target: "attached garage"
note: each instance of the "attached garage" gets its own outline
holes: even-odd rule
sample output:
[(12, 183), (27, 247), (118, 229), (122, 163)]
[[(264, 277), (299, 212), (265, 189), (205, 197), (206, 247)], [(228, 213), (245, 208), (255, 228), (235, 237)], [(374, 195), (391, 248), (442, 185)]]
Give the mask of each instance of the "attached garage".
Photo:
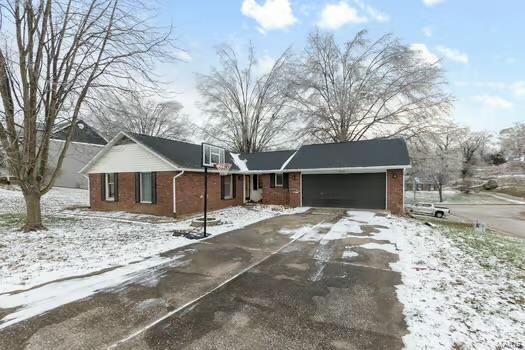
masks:
[(363, 173), (341, 174), (303, 174), (302, 179), (302, 202), (304, 206), (321, 207), (335, 207), (348, 208), (371, 209), (386, 209), (386, 173)]

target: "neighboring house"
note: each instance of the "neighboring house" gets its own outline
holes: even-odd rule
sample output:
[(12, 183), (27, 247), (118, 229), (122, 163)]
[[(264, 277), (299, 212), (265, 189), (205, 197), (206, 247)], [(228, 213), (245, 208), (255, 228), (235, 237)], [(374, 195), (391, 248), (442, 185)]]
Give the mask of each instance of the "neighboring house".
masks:
[[(400, 139), (379, 139), (374, 140), (329, 144), (306, 145), (295, 151), (261, 152), (243, 155), (226, 152), (225, 161), (233, 164), (228, 176), (220, 176), (214, 169), (208, 173), (208, 208), (212, 210), (245, 203), (251, 201), (295, 207), (302, 206), (337, 207), (372, 209), (386, 209), (396, 214), (402, 214), (404, 205), (404, 195), (403, 186), (405, 169), (410, 167), (408, 152), (404, 141)], [(204, 175), (201, 166), (201, 146), (194, 144), (137, 134), (121, 132), (105, 146), (81, 172), (89, 175), (91, 208), (97, 210), (118, 210), (169, 216), (190, 214), (203, 211)]]
[[(92, 127), (82, 120), (78, 120), (75, 124), (72, 139), (58, 175), (53, 186), (63, 187), (88, 189), (88, 179), (79, 172), (107, 143), (106, 139), (102, 136)], [(65, 125), (58, 125), (55, 129), (52, 137), (50, 141), (49, 154), (49, 161), (53, 170), (60, 154), (71, 127), (70, 122)]]
[[(72, 139), (58, 175), (53, 186), (63, 187), (88, 189), (88, 178), (84, 175), (80, 174), (80, 170), (107, 144), (107, 140), (102, 136), (92, 127), (82, 120), (78, 120), (73, 128), (75, 128)], [(50, 170), (54, 169), (72, 124), (68, 122), (59, 124), (54, 127), (53, 134), (50, 140), (49, 149), (49, 158)], [(14, 178), (9, 172), (5, 165), (0, 164), (0, 179), (9, 177)], [(37, 125), (39, 136), (42, 131), (43, 125)]]

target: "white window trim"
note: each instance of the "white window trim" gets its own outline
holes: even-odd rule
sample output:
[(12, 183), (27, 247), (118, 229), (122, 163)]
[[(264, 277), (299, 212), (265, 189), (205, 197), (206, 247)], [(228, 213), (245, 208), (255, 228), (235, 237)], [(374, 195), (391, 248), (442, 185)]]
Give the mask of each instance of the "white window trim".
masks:
[(233, 199), (233, 175), (232, 174), (224, 176), (225, 178), (229, 177), (230, 179), (230, 181), (229, 194), (224, 193), (224, 197), (223, 195), (224, 200), (229, 200)]
[[(141, 172), (139, 177), (139, 181), (140, 197), (140, 203), (148, 204), (152, 204), (152, 201), (146, 201), (142, 200), (143, 196), (142, 176), (144, 174), (152, 174), (151, 172), (150, 172)], [(154, 175), (150, 175), (152, 176)], [(153, 179), (152, 180), (153, 182)]]
[[(282, 173), (275, 173), (274, 175), (274, 179), (275, 187), (283, 187), (284, 183), (284, 174)], [(281, 183), (279, 184), (277, 180), (279, 174), (280, 176), (281, 174)]]
[[(105, 200), (108, 201), (115, 201), (115, 180), (114, 182), (115, 177), (114, 173), (106, 173), (105, 176)], [(110, 191), (109, 190), (110, 184), (109, 179), (110, 175), (113, 175), (113, 183), (112, 181), (113, 189), (113, 195), (111, 198), (109, 195)]]

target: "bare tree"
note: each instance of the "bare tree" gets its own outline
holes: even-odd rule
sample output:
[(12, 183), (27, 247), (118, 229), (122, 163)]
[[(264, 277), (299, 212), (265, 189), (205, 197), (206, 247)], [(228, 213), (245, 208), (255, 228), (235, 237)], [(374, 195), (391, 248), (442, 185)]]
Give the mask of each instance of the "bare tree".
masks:
[(23, 230), (34, 230), (43, 229), (41, 211), (41, 197), (50, 190), (59, 172), (72, 137), (74, 127), (69, 134), (55, 164), (51, 165), (48, 161), (50, 140), (55, 125), (64, 122), (74, 125), (94, 89), (118, 89), (131, 82), (149, 85), (155, 81), (150, 73), (156, 56), (170, 58), (170, 33), (150, 26), (147, 19), (149, 11), (139, 0), (74, 0), (8, 1), (0, 1), (0, 22), (2, 26), (0, 41), (0, 94), (2, 105), (0, 111), (0, 143), (6, 152), (9, 171), (18, 179), (25, 200), (27, 215)]
[(462, 162), (461, 176), (462, 182), (462, 191), (466, 193), (470, 193), (472, 186), (473, 166), (482, 159), (483, 152), (489, 140), (489, 134), (482, 132), (471, 133), (468, 129), (464, 129), (464, 138), (461, 140)]
[(504, 152), (507, 157), (513, 160), (525, 160), (525, 123), (516, 123), (513, 127), (505, 129), (500, 132), (500, 139), (502, 151)]
[(341, 47), (337, 44), (332, 34), (325, 34), (318, 32), (310, 33), (304, 59), (296, 65), (291, 77), (294, 87), (291, 91), (301, 116), (305, 117), (304, 130), (307, 137), (323, 142), (338, 142), (358, 140), (365, 138), (402, 136), (410, 137), (418, 133), (428, 125), (428, 121), (437, 115), (446, 114), (450, 110), (451, 96), (443, 90), (446, 84), (441, 69), (437, 63), (428, 63), (420, 59), (418, 53), (413, 51), (388, 34), (373, 42), (366, 38), (366, 31), (360, 31), (351, 41), (345, 42)]
[(213, 68), (211, 73), (206, 75), (198, 75), (198, 89), (204, 101), (202, 109), (209, 117), (207, 125), (204, 129), (206, 137), (228, 147), (234, 151), (244, 153), (260, 151), (285, 140), (281, 137), (293, 120), (293, 111), (289, 108), (287, 95), (288, 83), (285, 78), (290, 56), (289, 50), (285, 51), (273, 64), (267, 72), (258, 73), (260, 68), (256, 59), (253, 45), (249, 49), (245, 66), (240, 63), (237, 54), (233, 48), (227, 45), (223, 45), (216, 50), (220, 63), (220, 68)]
[(412, 171), (414, 175), (426, 181), (432, 182), (438, 189), (441, 203), (443, 200), (443, 188), (452, 181), (457, 179), (460, 173), (462, 156), (461, 151), (461, 138), (462, 130), (450, 122), (439, 129), (435, 129), (431, 132), (427, 133), (424, 138), (413, 138), (410, 143), (411, 162), (413, 167)]
[(99, 125), (99, 129), (104, 131), (106, 135), (111, 138), (121, 131), (128, 131), (136, 133), (180, 140), (188, 140), (193, 134), (192, 124), (187, 116), (182, 113), (183, 106), (178, 102), (173, 100), (169, 101), (157, 101), (150, 97), (136, 91), (128, 92), (115, 92), (101, 95), (96, 105), (91, 108), (95, 122)]

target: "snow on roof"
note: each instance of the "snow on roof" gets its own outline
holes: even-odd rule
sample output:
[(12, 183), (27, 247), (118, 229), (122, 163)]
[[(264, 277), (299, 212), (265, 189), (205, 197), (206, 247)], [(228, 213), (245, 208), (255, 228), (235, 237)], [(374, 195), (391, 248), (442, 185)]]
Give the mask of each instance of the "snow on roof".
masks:
[(235, 153), (230, 153), (231, 156), (234, 162), (234, 163), (240, 171), (249, 171), (249, 170), (246, 164), (246, 160), (242, 160), (240, 159), (240, 155)]

